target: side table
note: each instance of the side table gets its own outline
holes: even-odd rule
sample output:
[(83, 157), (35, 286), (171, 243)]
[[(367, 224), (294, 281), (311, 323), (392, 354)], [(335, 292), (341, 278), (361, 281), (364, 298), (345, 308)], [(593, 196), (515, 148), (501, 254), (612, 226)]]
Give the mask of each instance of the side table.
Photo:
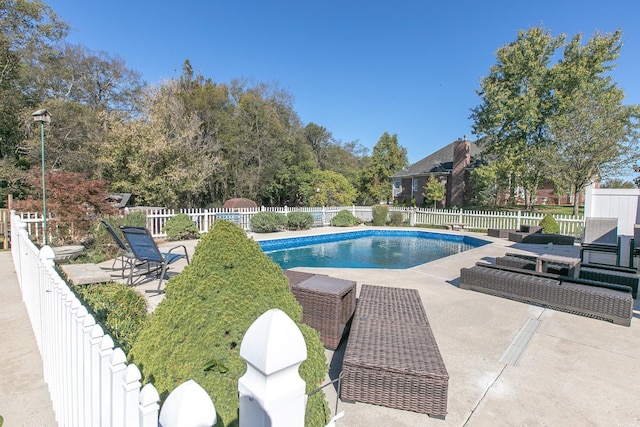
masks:
[(581, 259), (548, 254), (544, 254), (537, 257), (536, 262), (536, 272), (547, 272), (548, 264), (551, 263), (563, 265), (567, 266), (569, 271), (568, 275), (575, 278), (579, 278), (580, 267), (581, 263)]

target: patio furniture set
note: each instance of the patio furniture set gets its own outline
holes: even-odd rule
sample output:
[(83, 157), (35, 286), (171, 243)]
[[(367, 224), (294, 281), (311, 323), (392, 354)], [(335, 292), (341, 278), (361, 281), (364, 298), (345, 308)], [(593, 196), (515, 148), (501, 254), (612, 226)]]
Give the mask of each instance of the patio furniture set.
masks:
[[(460, 269), (460, 288), (472, 290), (571, 313), (608, 321), (621, 325), (630, 326), (633, 314), (634, 296), (637, 292), (637, 274), (634, 292), (634, 286), (619, 283), (631, 278), (612, 272), (600, 271), (601, 279), (607, 277), (611, 282), (593, 280), (549, 272), (549, 265), (546, 272), (527, 268), (512, 266), (516, 264), (531, 264), (531, 261), (512, 256), (496, 258), (496, 264), (478, 262), (474, 267)], [(567, 269), (567, 265), (559, 267), (561, 271)], [(541, 264), (536, 260), (533, 264)]]
[(517, 229), (487, 229), (487, 235), (491, 237), (502, 238), (518, 243), (543, 244), (551, 243), (561, 245), (573, 245), (575, 242), (575, 237), (566, 235), (546, 233), (542, 232), (542, 227), (531, 225), (524, 225)]
[[(343, 370), (340, 395), (342, 399), (368, 403), (423, 413), (442, 418), (446, 415), (448, 384), (448, 375), (417, 290), (362, 285), (357, 307), (355, 297), (356, 283), (323, 275), (318, 275), (290, 270), (285, 270), (292, 292), (303, 308), (303, 322), (317, 330), (325, 347), (332, 350), (337, 348), (346, 330), (350, 329), (342, 366)], [(351, 327), (346, 326), (353, 316)]]

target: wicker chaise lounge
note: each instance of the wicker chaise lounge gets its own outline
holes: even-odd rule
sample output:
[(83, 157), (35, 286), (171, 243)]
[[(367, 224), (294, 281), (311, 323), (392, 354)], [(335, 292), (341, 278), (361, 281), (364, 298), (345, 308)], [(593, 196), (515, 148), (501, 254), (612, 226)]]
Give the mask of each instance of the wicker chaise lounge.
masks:
[(447, 412), (448, 375), (417, 290), (363, 285), (361, 291), (343, 361), (343, 378), (341, 388), (341, 399), (368, 403), (427, 414), (433, 417), (444, 418)]
[(515, 268), (478, 263), (474, 267), (460, 269), (460, 288), (473, 290), (571, 313), (608, 321), (621, 325), (630, 326), (633, 310), (633, 299), (630, 286), (598, 282), (581, 279), (574, 279), (547, 273), (541, 273), (522, 270)]

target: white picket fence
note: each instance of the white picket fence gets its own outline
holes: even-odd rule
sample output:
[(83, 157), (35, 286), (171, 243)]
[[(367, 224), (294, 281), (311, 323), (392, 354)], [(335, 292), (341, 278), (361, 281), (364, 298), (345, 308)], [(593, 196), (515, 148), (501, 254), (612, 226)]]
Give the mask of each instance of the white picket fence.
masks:
[[(163, 227), (170, 218), (180, 213), (187, 214), (198, 227), (201, 234), (209, 231), (216, 219), (231, 219), (247, 231), (250, 231), (251, 217), (259, 212), (266, 211), (287, 214), (295, 211), (308, 212), (321, 219), (314, 226), (329, 225), (338, 212), (346, 210), (364, 222), (372, 221), (372, 206), (318, 207), (283, 207), (244, 208), (235, 210), (225, 209), (199, 209), (133, 208), (137, 211), (144, 211), (147, 218), (147, 227), (155, 238), (167, 237)], [(546, 214), (523, 211), (478, 211), (466, 210), (406, 208), (392, 207), (389, 212), (397, 211), (402, 213), (404, 221), (414, 226), (444, 226), (448, 224), (464, 224), (464, 228), (481, 230), (496, 229), (518, 229), (523, 225), (538, 225)], [(561, 234), (579, 237), (583, 230), (584, 216), (561, 215), (555, 214), (553, 216), (559, 224)], [(29, 234), (35, 237), (35, 241), (42, 241), (42, 215), (37, 213), (20, 213), (27, 225)], [(55, 228), (55, 218), (49, 218), (48, 221), (50, 234)]]
[[(125, 352), (114, 346), (114, 341), (101, 327), (54, 268), (54, 252), (48, 245), (38, 250), (27, 234), (27, 224), (12, 212), (11, 250), (23, 298), (34, 332), (43, 363), (44, 379), (48, 386), (57, 422), (61, 426), (131, 427), (212, 426), (216, 421), (215, 407), (206, 392), (193, 381), (187, 381), (175, 389), (160, 408), (158, 391), (149, 383), (142, 387), (140, 370), (133, 364), (127, 364)], [(247, 363), (249, 375), (241, 378), (239, 384), (241, 427), (267, 426), (278, 427), (303, 427), (306, 400), (304, 383), (298, 374), (298, 367), (306, 357), (306, 347), (301, 333), (293, 321), (278, 310), (269, 310), (254, 322), (245, 335), (240, 348), (240, 353)], [(271, 372), (264, 366), (264, 360), (284, 360), (277, 372)], [(271, 339), (277, 340), (278, 346), (268, 344)]]
[[(545, 215), (541, 213), (519, 211), (511, 212), (493, 211), (495, 212), (463, 210), (404, 208), (390, 208), (390, 211), (400, 211), (403, 215), (403, 220), (414, 225), (423, 225), (444, 226), (451, 223), (464, 224), (466, 229), (472, 229), (485, 230), (494, 228), (501, 229), (518, 229), (523, 225), (538, 225)], [(164, 237), (162, 230), (167, 220), (179, 213), (187, 214), (198, 226), (201, 233), (206, 233), (217, 218), (232, 211), (220, 209), (183, 209), (179, 210), (165, 209), (150, 209), (146, 211), (148, 228), (155, 237)], [(245, 209), (233, 212), (238, 218), (238, 222), (245, 230), (250, 231), (250, 220), (252, 216), (261, 211), (279, 212), (285, 214), (295, 211), (315, 213), (321, 214), (325, 225), (330, 224), (332, 218), (342, 210), (347, 210), (363, 222), (372, 221), (372, 206), (357, 206), (309, 208), (290, 208), (285, 206), (267, 208), (263, 207), (256, 209)], [(560, 227), (560, 234), (579, 236), (582, 231), (584, 220), (583, 216), (561, 215), (553, 215)]]

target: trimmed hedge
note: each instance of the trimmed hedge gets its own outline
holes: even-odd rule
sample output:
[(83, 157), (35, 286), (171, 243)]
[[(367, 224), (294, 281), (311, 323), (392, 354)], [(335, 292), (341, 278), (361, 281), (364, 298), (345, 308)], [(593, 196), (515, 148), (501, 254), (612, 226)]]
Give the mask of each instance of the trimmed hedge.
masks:
[(287, 227), (287, 216), (281, 213), (263, 211), (265, 212), (259, 212), (252, 216), (250, 221), (251, 231), (259, 233), (266, 233), (282, 231)]
[(393, 211), (390, 215), (390, 225), (395, 226), (401, 226), (403, 222), (403, 216), (402, 212), (397, 211)]
[(198, 227), (187, 214), (182, 213), (174, 216), (168, 219), (163, 228), (163, 230), (166, 234), (166, 239), (170, 241), (197, 239), (200, 235)]
[(311, 228), (314, 223), (314, 219), (312, 213), (306, 212), (294, 211), (296, 212), (289, 212), (287, 215), (287, 229), (292, 230), (306, 230)]
[[(191, 264), (167, 282), (165, 298), (153, 313), (146, 329), (142, 331), (131, 351), (132, 360), (141, 367), (146, 382), (152, 381), (164, 399), (176, 387), (188, 379), (193, 379), (209, 393), (218, 411), (218, 426), (238, 426), (238, 379), (246, 372), (246, 364), (239, 355), (240, 344), (247, 329), (261, 315), (269, 309), (278, 308), (294, 320), (302, 332), (307, 345), (308, 359), (301, 365), (300, 374), (307, 384), (307, 393), (317, 388), (323, 380), (328, 369), (322, 344), (316, 331), (301, 323), (302, 310), (290, 291), (288, 281), (280, 267), (264, 254), (257, 242), (249, 239), (240, 227), (225, 221), (220, 221), (198, 242)], [(316, 393), (307, 400), (306, 426), (325, 426), (329, 418), (329, 409), (323, 393)]]
[(372, 207), (372, 226), (382, 226), (386, 225), (389, 208), (385, 205), (376, 205)]
[(557, 234), (561, 231), (559, 225), (553, 216), (548, 213), (540, 222), (539, 224), (542, 228), (542, 232), (546, 234)]
[(354, 216), (350, 212), (346, 210), (341, 210), (343, 211), (338, 212), (335, 217), (331, 221), (331, 225), (338, 227), (348, 227), (357, 225), (360, 223), (359, 219)]

